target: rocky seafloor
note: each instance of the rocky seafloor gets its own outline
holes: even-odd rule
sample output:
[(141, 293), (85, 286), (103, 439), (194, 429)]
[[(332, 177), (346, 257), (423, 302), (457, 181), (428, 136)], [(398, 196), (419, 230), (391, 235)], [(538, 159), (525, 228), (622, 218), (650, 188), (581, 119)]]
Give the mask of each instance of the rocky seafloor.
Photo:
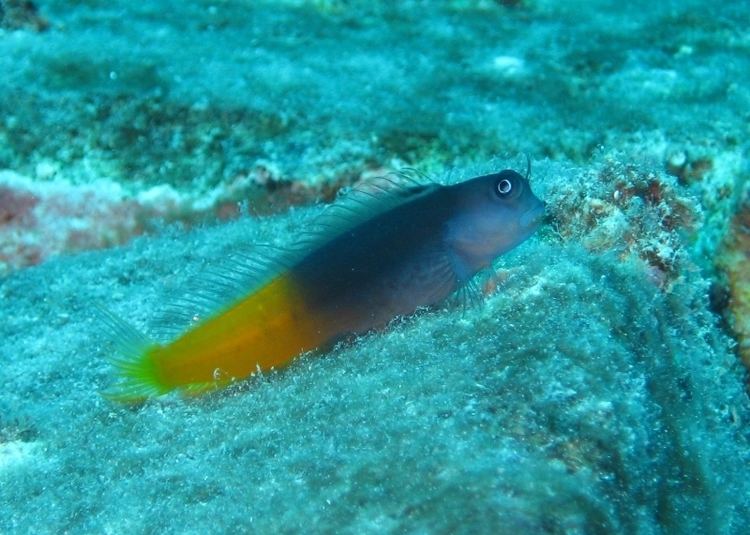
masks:
[[(0, 0), (0, 533), (238, 532), (743, 533), (750, 520), (750, 410), (745, 363), (750, 364), (748, 127), (750, 51), (746, 2), (475, 1), (405, 2), (322, 1), (134, 3)], [(305, 356), (290, 367), (199, 399), (167, 396), (136, 407), (120, 406), (100, 396), (113, 383), (112, 342), (93, 308), (102, 303), (146, 331), (171, 297), (235, 251), (263, 241), (287, 246), (340, 191), (393, 169), (410, 166), (437, 178), (505, 167), (525, 169), (524, 153), (532, 159), (532, 188), (548, 205), (547, 223), (534, 237), (496, 263), (495, 290), (467, 309), (428, 310), (317, 356)]]

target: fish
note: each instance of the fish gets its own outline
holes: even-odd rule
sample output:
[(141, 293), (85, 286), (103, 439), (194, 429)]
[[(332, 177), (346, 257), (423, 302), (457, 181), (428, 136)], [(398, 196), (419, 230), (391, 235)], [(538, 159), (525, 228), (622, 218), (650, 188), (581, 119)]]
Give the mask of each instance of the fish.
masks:
[[(489, 268), (495, 259), (530, 237), (542, 222), (546, 205), (531, 191), (528, 168), (526, 178), (511, 168), (448, 185), (407, 179), (384, 178), (369, 188), (360, 188), (325, 212), (317, 229), (290, 252), (275, 255), (240, 255), (231, 268), (212, 280), (214, 289), (184, 301), (177, 312), (192, 319), (192, 325), (165, 344), (154, 341), (111, 312), (102, 313), (114, 334), (119, 353), (112, 360), (119, 373), (118, 383), (104, 395), (119, 401), (135, 402), (176, 391), (191, 395), (215, 390), (257, 373), (285, 367), (301, 354), (327, 347), (342, 338), (384, 328), (395, 318), (409, 316), (424, 307), (434, 307), (468, 286), (477, 274)], [(222, 305), (217, 295), (230, 295)]]

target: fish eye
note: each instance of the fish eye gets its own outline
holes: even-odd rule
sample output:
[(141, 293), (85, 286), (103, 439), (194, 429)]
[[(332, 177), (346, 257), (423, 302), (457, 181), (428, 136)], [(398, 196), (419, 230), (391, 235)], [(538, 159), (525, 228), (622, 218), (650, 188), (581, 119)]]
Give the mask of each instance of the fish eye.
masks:
[(510, 180), (506, 178), (499, 180), (496, 184), (496, 192), (500, 198), (508, 196), (512, 192), (513, 188), (512, 184)]

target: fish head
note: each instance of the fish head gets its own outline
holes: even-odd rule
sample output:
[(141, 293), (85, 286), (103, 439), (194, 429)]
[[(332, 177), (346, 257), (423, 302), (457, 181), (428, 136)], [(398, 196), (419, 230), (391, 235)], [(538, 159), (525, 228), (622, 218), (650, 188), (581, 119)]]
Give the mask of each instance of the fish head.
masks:
[(545, 204), (532, 191), (528, 180), (514, 170), (507, 169), (496, 173), (477, 177), (451, 187), (454, 195), (453, 209), (446, 226), (446, 242), (456, 257), (460, 278), (467, 277), (486, 267), (497, 257), (513, 248), (532, 235), (540, 225), (544, 216)]

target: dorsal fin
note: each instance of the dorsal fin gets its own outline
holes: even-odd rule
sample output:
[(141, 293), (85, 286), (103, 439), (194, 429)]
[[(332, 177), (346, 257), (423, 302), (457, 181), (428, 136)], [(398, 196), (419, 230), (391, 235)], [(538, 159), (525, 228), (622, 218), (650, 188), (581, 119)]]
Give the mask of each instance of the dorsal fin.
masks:
[(296, 250), (306, 253), (333, 238), (380, 214), (428, 193), (439, 185), (412, 168), (405, 168), (400, 171), (362, 181), (348, 190), (343, 190), (335, 202), (325, 207), (322, 213), (314, 219), (309, 230), (301, 234), (299, 241), (291, 246)]
[(430, 191), (438, 186), (411, 168), (400, 172), (364, 181), (340, 195), (334, 204), (329, 205), (311, 222), (310, 229), (300, 233), (298, 240), (287, 247), (280, 247), (269, 244), (257, 244), (242, 248), (190, 281), (183, 296), (170, 301), (153, 325), (153, 333), (161, 341), (171, 340), (189, 328), (214, 315), (264, 285), (281, 272), (287, 270), (311, 251), (344, 232), (384, 212)]
[(181, 334), (187, 329), (216, 314), (233, 303), (264, 285), (274, 276), (290, 266), (290, 253), (285, 249), (270, 244), (261, 243), (243, 247), (230, 256), (211, 266), (188, 282), (187, 287), (183, 294), (175, 299), (170, 299), (161, 314), (152, 325), (153, 332), (160, 341), (170, 340)]

